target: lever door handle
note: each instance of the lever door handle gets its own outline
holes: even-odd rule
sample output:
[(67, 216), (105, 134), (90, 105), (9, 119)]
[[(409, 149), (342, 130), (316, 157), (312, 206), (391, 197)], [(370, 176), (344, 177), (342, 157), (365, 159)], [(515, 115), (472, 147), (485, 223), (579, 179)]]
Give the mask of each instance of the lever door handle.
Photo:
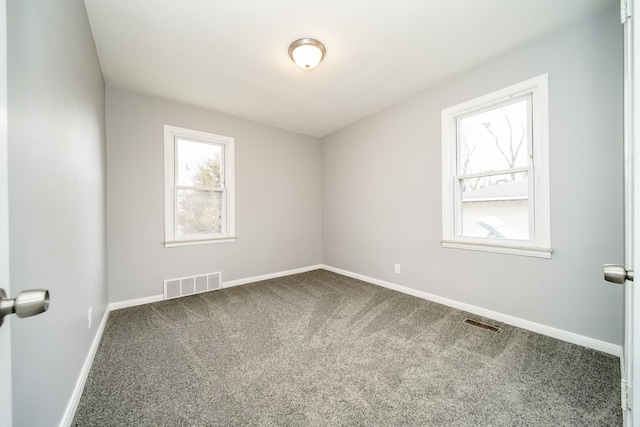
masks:
[(7, 298), (4, 289), (0, 289), (0, 325), (1, 327), (4, 317), (4, 316), (15, 313), (18, 317), (23, 318), (39, 314), (47, 310), (49, 306), (49, 290), (26, 290), (22, 292), (14, 299)]
[(633, 281), (634, 279), (634, 272), (630, 270), (626, 270), (625, 266), (621, 265), (609, 264), (604, 264), (604, 279), (610, 282), (620, 284), (624, 284), (626, 280)]

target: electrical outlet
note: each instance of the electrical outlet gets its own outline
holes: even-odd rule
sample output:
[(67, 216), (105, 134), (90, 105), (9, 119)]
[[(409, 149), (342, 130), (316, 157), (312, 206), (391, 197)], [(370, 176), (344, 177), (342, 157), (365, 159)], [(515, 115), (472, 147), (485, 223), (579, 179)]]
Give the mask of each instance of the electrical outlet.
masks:
[(396, 263), (394, 266), (394, 270), (395, 274), (401, 274), (401, 268), (400, 264)]
[(88, 328), (90, 329), (92, 325), (92, 308), (91, 306), (88, 310)]

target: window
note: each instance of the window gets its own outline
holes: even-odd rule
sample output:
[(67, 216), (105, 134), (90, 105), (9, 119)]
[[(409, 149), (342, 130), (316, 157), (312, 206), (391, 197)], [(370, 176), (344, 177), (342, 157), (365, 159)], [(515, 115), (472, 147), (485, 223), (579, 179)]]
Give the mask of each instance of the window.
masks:
[(165, 167), (165, 247), (227, 242), (235, 240), (234, 202), (234, 138), (165, 125), (164, 129)]
[(443, 247), (505, 253), (547, 258), (551, 258), (549, 214), (547, 103), (547, 74), (538, 77), (442, 111), (443, 195)]

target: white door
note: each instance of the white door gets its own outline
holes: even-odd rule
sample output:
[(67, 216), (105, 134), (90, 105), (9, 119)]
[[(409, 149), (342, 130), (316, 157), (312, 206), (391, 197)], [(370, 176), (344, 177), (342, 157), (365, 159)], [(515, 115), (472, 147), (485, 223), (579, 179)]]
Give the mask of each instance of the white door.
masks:
[[(8, 201), (8, 176), (7, 169), (8, 164), (7, 99), (7, 43), (6, 0), (0, 0), (0, 285), (10, 296), (9, 279), (9, 250)], [(7, 316), (0, 329), (0, 427), (11, 426), (12, 422), (12, 410), (11, 359), (10, 320)]]
[(624, 285), (625, 307), (624, 342), (622, 360), (622, 404), (625, 427), (640, 426), (640, 352), (636, 350), (640, 343), (640, 315), (635, 315), (636, 309), (640, 309), (640, 292), (635, 292), (632, 275), (625, 275), (626, 269), (632, 272), (635, 265), (640, 265), (640, 250), (633, 250), (640, 247), (640, 196), (635, 196), (635, 189), (640, 189), (640, 173), (633, 173), (640, 170), (640, 95), (639, 91), (640, 79), (637, 75), (640, 71), (640, 31), (635, 30), (633, 11), (635, 0), (621, 0), (621, 15), (624, 28), (624, 79), (625, 83), (624, 94), (624, 140), (625, 156), (624, 160), (625, 206), (625, 269), (618, 270), (620, 282)]
[[(636, 28), (635, 19), (632, 12), (635, 8), (635, 0), (627, 0), (626, 13), (629, 17), (625, 25), (625, 42), (627, 46), (625, 53), (627, 63), (625, 95), (628, 100), (625, 106), (627, 123), (625, 133), (625, 143), (627, 150), (625, 158), (625, 165), (628, 170), (625, 174), (626, 194), (626, 214), (629, 219), (626, 223), (627, 229), (625, 237), (626, 245), (626, 257), (625, 262), (629, 263), (628, 269), (633, 270), (635, 265), (640, 265), (640, 250), (634, 250), (640, 247), (640, 197), (635, 195), (636, 190), (640, 190), (640, 77), (640, 31)], [(625, 282), (625, 345), (624, 350), (625, 370), (624, 374), (628, 389), (627, 394), (627, 406), (632, 409), (625, 410), (628, 419), (627, 426), (635, 426), (640, 425), (640, 352), (638, 348), (640, 344), (640, 314), (636, 314), (640, 307), (640, 292), (634, 290), (634, 282), (629, 281)]]

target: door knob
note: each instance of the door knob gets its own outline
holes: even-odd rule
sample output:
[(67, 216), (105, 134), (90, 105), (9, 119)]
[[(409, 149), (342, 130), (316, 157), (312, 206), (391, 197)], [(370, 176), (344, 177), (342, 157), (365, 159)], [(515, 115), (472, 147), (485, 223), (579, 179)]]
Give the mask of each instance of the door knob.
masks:
[(14, 299), (7, 298), (4, 289), (0, 289), (0, 327), (2, 324), (4, 316), (15, 313), (18, 317), (23, 318), (39, 314), (47, 310), (49, 306), (49, 290), (26, 290), (22, 292)]
[(626, 280), (633, 281), (634, 279), (634, 272), (626, 269), (623, 265), (608, 264), (604, 264), (604, 279), (610, 282), (620, 284), (624, 284)]

